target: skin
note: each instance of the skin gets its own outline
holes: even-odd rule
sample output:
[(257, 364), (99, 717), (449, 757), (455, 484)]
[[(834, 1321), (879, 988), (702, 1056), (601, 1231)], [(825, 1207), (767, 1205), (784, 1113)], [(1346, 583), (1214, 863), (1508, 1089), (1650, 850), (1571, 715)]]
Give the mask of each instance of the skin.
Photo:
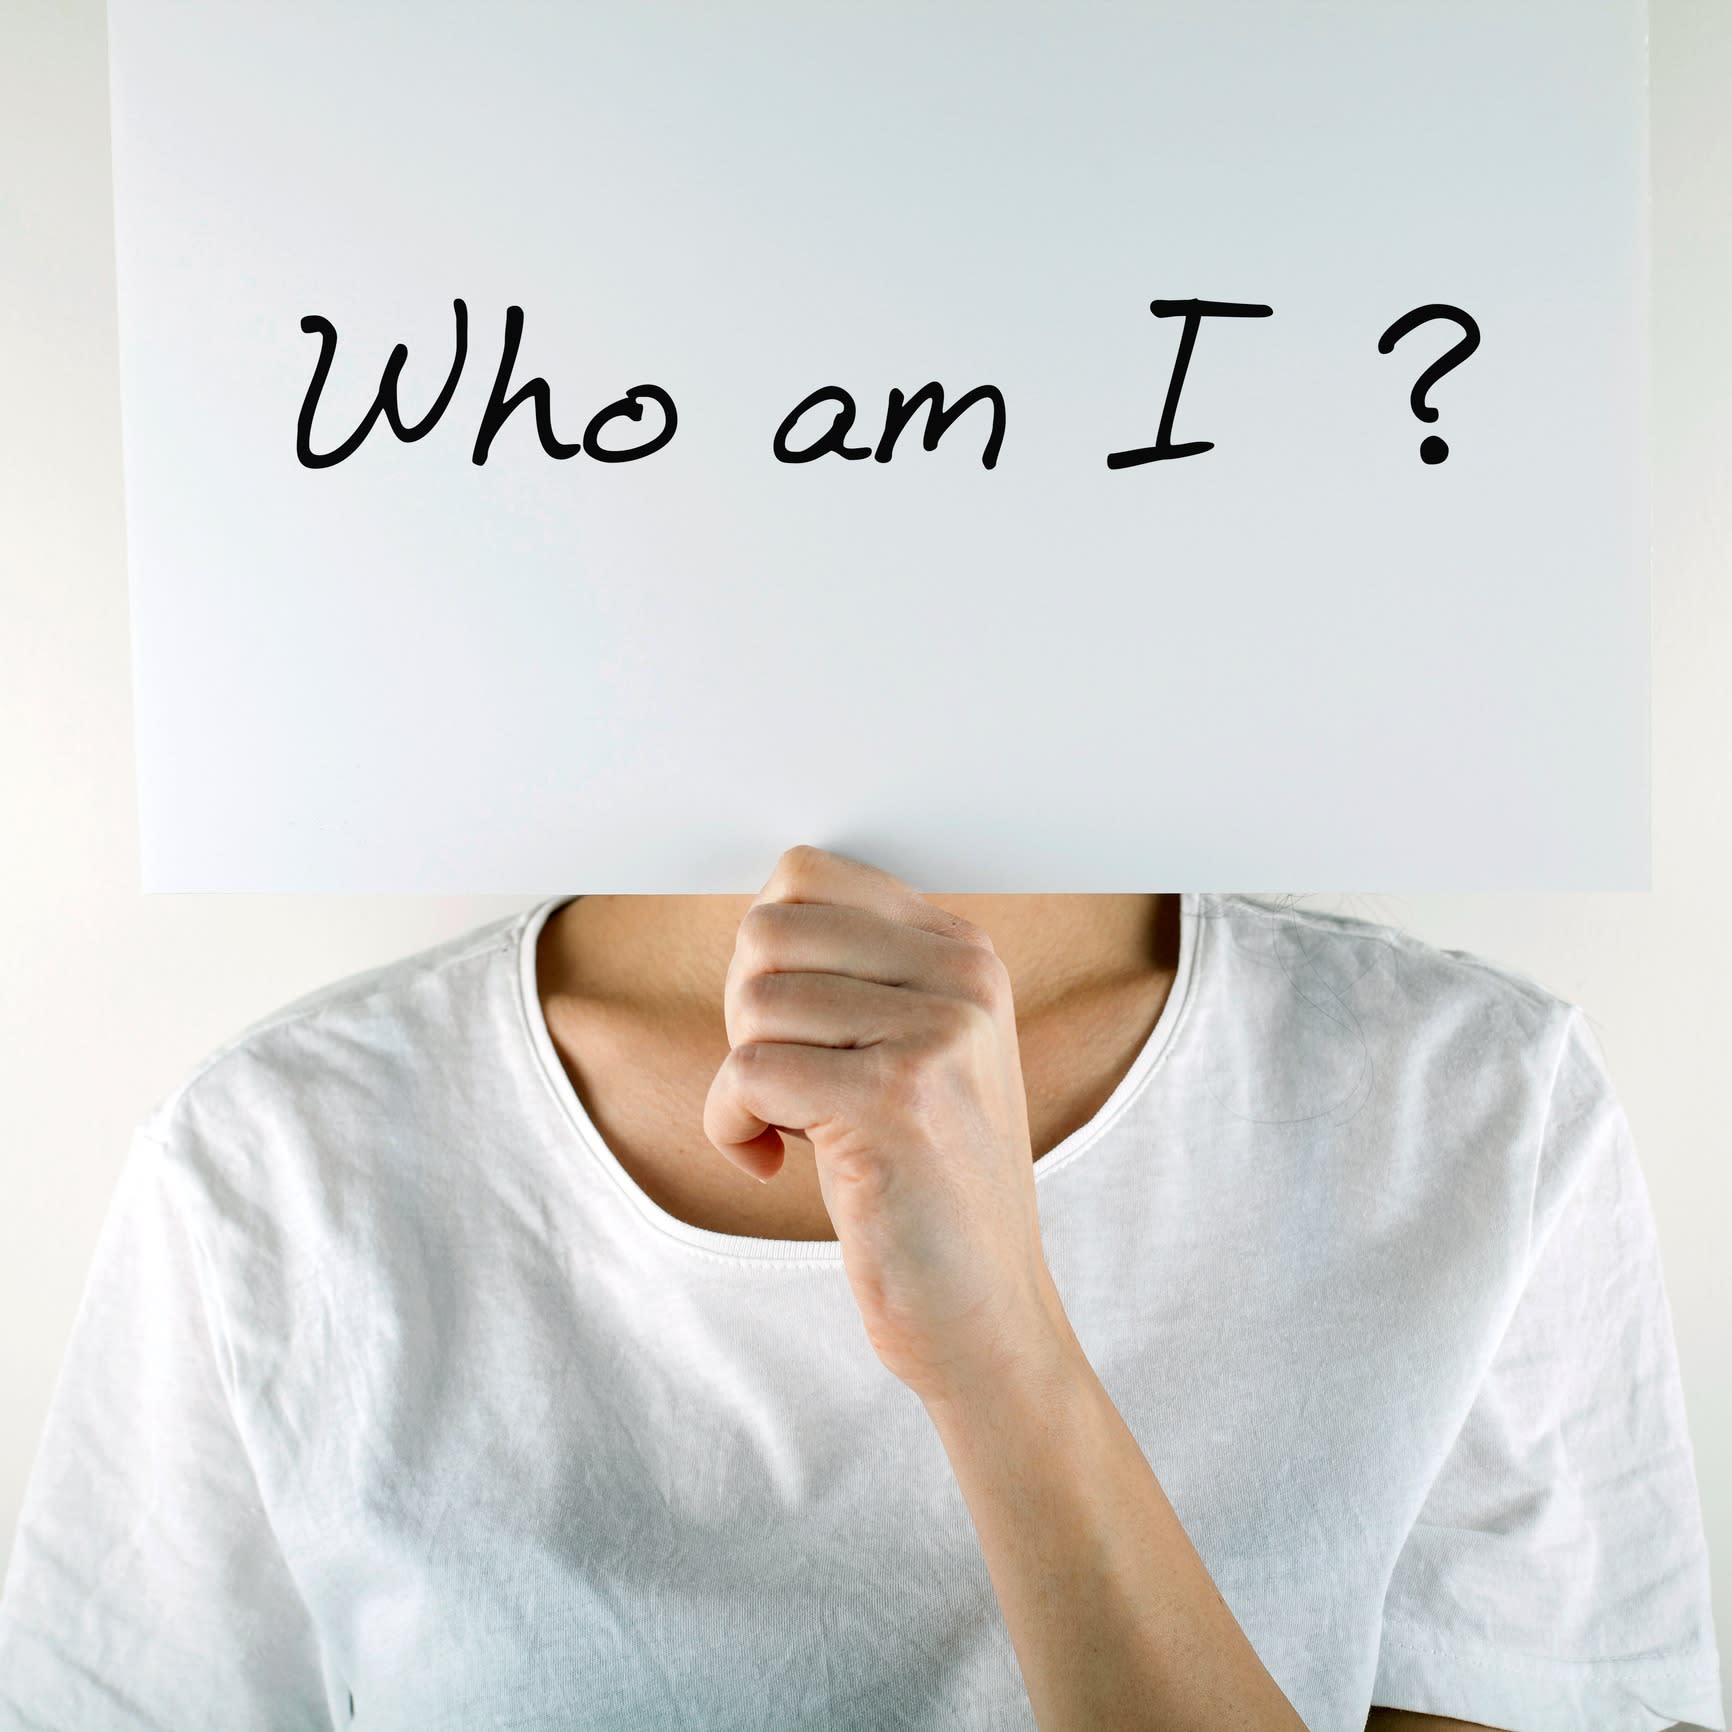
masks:
[[(596, 1125), (633, 1177), (669, 1212), (716, 1231), (840, 1242), (845, 1273), (880, 1362), (924, 1403), (966, 1500), (1041, 1732), (1238, 1727), (1303, 1732), (1302, 1723), (1245, 1638), (1072, 1331), (1042, 1253), (1031, 1163), (1103, 1105), (1160, 1016), (1176, 965), (1176, 899), (1144, 896), (923, 896), (884, 872), (818, 848), (788, 849), (757, 897), (582, 897), (545, 928), (537, 967), (550, 1033)], [(1367, 1732), (1440, 1732), (1474, 1723), (1376, 1707)]]

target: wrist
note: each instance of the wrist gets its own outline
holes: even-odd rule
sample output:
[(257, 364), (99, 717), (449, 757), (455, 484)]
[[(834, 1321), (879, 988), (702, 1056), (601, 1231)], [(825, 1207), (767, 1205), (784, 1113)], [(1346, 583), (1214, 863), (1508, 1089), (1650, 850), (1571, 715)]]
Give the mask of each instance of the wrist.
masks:
[(1025, 1321), (990, 1358), (949, 1369), (945, 1376), (917, 1392), (940, 1432), (1017, 1413), (1053, 1413), (1057, 1405), (1068, 1405), (1095, 1377), (1049, 1278), (1044, 1280)]

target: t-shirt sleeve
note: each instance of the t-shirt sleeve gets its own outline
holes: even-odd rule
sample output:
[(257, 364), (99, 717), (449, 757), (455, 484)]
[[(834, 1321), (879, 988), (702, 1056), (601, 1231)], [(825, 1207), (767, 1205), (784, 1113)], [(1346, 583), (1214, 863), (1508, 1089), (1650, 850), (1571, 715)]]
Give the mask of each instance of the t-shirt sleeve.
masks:
[(201, 1281), (202, 1258), (176, 1199), (166, 1150), (141, 1132), (133, 1140), (105, 1218), (22, 1507), (0, 1606), (0, 1727), (9, 1732), (238, 1732), (332, 1726), (333, 1717), (313, 1626), (277, 1543), (233, 1415), (220, 1307)]
[(1373, 1702), (1527, 1732), (1647, 1732), (1686, 1721), (1723, 1732), (1718, 1660), (1711, 1619), (1705, 1534), (1651, 1207), (1625, 1116), (1584, 1013), (1570, 1005), (1534, 1173), (1531, 1235), (1520, 1294), (1466, 1418), (1426, 1496), (1389, 1581)]

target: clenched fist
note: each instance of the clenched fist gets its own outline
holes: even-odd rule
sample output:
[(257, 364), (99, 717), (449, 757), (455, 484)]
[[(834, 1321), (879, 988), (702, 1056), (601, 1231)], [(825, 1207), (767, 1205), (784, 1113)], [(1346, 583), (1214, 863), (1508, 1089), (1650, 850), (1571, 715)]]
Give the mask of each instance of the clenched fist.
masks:
[(885, 1366), (925, 1401), (965, 1394), (1003, 1370), (1038, 1370), (1074, 1344), (1040, 1245), (1027, 1108), (1009, 978), (986, 933), (879, 870), (817, 848), (788, 849), (741, 923), (723, 994), (730, 1053), (711, 1084), (704, 1111), (704, 1133), (727, 1158), (758, 1178), (772, 1178), (783, 1162), (782, 1129), (807, 1137), (814, 1149), (820, 1188), (871, 1343)]

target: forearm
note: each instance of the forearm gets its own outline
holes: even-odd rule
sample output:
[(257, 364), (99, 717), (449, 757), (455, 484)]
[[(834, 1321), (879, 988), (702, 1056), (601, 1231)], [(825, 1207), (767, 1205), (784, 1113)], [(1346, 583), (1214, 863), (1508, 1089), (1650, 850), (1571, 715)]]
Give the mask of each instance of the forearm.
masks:
[(1041, 1732), (1084, 1732), (1103, 1727), (1172, 1731), (1228, 1727), (1303, 1732), (1302, 1723), (1255, 1653), (1218, 1591), (1127, 1426), (1066, 1326), (1063, 1345), (976, 1392), (926, 1402), (970, 1511)]

